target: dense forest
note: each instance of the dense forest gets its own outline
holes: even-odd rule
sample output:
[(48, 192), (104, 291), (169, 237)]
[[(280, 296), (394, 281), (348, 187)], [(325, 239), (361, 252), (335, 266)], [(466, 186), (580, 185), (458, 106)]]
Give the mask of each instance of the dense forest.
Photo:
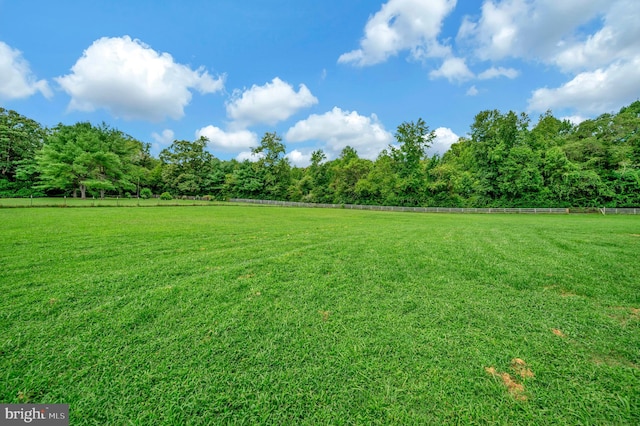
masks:
[(14, 111), (0, 108), (0, 197), (58, 196), (99, 197), (148, 197), (164, 193), (173, 197), (198, 196), (214, 199), (249, 198), (312, 202), (410, 206), (466, 207), (635, 207), (640, 206), (640, 100), (613, 114), (604, 114), (576, 125), (556, 118), (549, 112), (541, 116), (534, 126), (526, 114), (488, 110), (476, 114), (467, 137), (462, 137), (443, 155), (428, 156), (426, 152), (436, 135), (423, 120), (402, 123), (395, 132), (396, 142), (380, 153), (375, 161), (361, 158), (353, 148), (345, 147), (338, 158), (329, 161), (322, 150), (313, 151), (311, 164), (307, 168), (292, 167), (285, 155), (286, 149), (279, 134), (267, 132), (253, 152), (259, 159), (255, 162), (218, 159), (207, 150), (207, 140), (203, 138), (193, 141), (176, 140), (156, 158), (150, 154), (150, 146), (104, 124), (96, 125), (85, 122), (48, 128)]

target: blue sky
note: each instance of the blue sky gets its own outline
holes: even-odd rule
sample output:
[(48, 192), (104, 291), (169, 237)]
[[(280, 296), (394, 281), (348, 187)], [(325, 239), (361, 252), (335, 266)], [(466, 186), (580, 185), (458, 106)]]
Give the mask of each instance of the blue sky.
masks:
[(373, 159), (392, 142), (397, 125), (422, 118), (438, 136), (432, 152), (444, 152), (451, 143), (467, 133), (476, 113), (486, 109), (527, 112), (533, 120), (550, 108), (557, 117), (581, 120), (615, 110), (640, 98), (640, 3), (636, 0), (501, 0), (470, 1), (440, 0), (296, 0), (222, 0), (212, 1), (190, 0), (77, 0), (0, 0), (0, 104), (49, 126), (85, 121), (106, 123), (150, 144), (155, 155), (175, 139), (191, 140), (207, 135), (211, 152), (220, 158), (245, 158), (267, 130), (281, 134), (292, 164), (307, 165), (311, 151), (321, 148), (332, 159), (347, 145), (354, 147), (362, 157)]

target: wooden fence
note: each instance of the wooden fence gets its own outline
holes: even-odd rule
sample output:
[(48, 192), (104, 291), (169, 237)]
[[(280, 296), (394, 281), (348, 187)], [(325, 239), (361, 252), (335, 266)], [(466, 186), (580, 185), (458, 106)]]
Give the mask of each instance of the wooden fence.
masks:
[(323, 208), (337, 208), (361, 210), (404, 212), (435, 213), (462, 213), (485, 214), (495, 213), (512, 214), (560, 214), (583, 213), (620, 214), (640, 214), (640, 208), (460, 208), (438, 207), (411, 207), (389, 206), (364, 205), (344, 204), (332, 204), (292, 202), (269, 200), (241, 199), (229, 199), (230, 202), (292, 207)]

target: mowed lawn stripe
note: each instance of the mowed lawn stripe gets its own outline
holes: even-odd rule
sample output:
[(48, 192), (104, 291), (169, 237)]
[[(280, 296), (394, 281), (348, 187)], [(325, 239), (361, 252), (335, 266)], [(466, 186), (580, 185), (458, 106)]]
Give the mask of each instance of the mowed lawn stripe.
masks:
[(640, 237), (640, 221), (637, 217), (603, 216), (448, 215), (291, 208), (221, 206), (201, 207), (58, 209), (0, 209), (2, 276), (0, 280), (0, 401), (70, 403), (72, 424), (351, 423), (441, 424), (446, 423), (595, 423), (632, 424), (640, 422)]

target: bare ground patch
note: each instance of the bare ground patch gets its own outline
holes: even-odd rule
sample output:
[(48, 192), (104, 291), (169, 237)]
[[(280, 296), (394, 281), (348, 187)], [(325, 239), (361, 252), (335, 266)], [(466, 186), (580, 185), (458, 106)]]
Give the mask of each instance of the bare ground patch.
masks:
[(511, 368), (519, 375), (523, 378), (531, 378), (535, 377), (534, 373), (529, 369), (524, 360), (518, 358), (514, 358), (511, 364)]
[(563, 337), (562, 338), (566, 337), (566, 336), (561, 330), (554, 328), (553, 327), (552, 332), (553, 334), (559, 337)]
[(510, 395), (515, 399), (519, 401), (526, 401), (529, 397), (526, 393), (524, 385), (518, 381), (517, 376), (519, 376), (523, 379), (531, 378), (535, 377), (534, 373), (530, 370), (524, 360), (518, 358), (514, 358), (511, 363), (511, 369), (515, 372), (515, 377), (506, 372), (499, 372), (493, 367), (485, 367), (485, 371), (492, 376), (501, 380)]

